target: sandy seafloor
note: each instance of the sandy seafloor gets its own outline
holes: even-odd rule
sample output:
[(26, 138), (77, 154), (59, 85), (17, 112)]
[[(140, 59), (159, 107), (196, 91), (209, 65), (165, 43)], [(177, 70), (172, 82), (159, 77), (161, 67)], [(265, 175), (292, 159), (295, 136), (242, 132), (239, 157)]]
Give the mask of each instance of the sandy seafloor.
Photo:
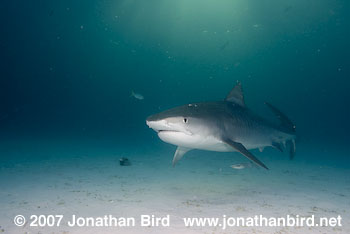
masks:
[[(326, 150), (322, 150), (304, 145), (298, 145), (296, 160), (290, 161), (286, 153), (282, 154), (272, 149), (267, 149), (262, 153), (254, 152), (271, 170), (248, 168), (236, 171), (228, 166), (247, 161), (237, 153), (223, 153), (199, 151), (189, 152), (174, 169), (170, 166), (175, 147), (162, 143), (161, 147), (143, 148), (138, 146), (121, 148), (96, 147), (92, 144), (72, 144), (48, 142), (27, 142), (3, 142), (1, 147), (0, 188), (0, 228), (5, 233), (350, 233), (350, 170), (346, 162), (335, 158), (348, 155), (348, 150), (339, 150), (335, 151), (336, 147)], [(19, 214), (28, 217), (32, 214), (63, 214), (68, 217), (73, 214), (80, 216), (100, 216), (111, 214), (117, 217), (138, 217), (142, 214), (152, 214), (161, 216), (171, 214), (171, 226), (166, 228), (154, 227), (117, 227), (97, 228), (69, 227), (63, 223), (60, 227), (33, 228), (28, 225), (17, 227), (13, 224), (13, 217)], [(182, 217), (222, 217), (223, 214), (236, 217), (241, 216), (247, 217), (261, 214), (267, 217), (282, 217), (288, 215), (327, 217), (342, 216), (342, 227), (230, 227), (223, 231), (220, 227), (184, 227)], [(132, 166), (120, 167), (118, 159), (123, 156), (131, 160)]]

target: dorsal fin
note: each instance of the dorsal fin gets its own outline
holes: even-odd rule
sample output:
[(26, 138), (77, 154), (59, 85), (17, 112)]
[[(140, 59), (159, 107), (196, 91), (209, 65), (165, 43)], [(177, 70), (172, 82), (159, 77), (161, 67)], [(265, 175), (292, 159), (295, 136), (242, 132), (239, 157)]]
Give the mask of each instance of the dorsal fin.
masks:
[(281, 126), (286, 129), (292, 132), (295, 132), (295, 126), (289, 118), (279, 110), (275, 107), (270, 104), (271, 103), (266, 102), (265, 103), (271, 110), (280, 121), (281, 122)]
[(245, 107), (244, 98), (242, 88), (241, 82), (237, 82), (236, 86), (232, 89), (225, 99), (225, 101), (232, 102), (239, 105), (243, 107)]

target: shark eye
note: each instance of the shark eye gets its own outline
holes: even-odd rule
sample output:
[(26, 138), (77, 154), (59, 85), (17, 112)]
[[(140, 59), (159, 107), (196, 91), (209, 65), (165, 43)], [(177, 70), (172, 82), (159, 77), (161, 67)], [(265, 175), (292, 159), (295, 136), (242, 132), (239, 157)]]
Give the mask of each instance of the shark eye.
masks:
[(185, 117), (183, 120), (184, 123), (187, 123), (188, 121), (187, 117), (186, 119)]

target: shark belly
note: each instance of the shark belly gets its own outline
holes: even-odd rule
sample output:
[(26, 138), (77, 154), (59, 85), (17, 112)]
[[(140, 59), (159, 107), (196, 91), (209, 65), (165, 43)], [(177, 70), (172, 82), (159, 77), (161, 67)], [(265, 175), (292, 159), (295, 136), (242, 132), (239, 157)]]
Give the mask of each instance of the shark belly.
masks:
[[(205, 136), (199, 135), (190, 135), (182, 132), (174, 131), (161, 131), (157, 134), (161, 140), (167, 143), (186, 148), (191, 149), (197, 149), (210, 151), (225, 152), (232, 152), (236, 150), (219, 138), (212, 135)], [(255, 137), (248, 137), (231, 139), (244, 145), (248, 149), (260, 149), (264, 148), (268, 146), (272, 146), (272, 142), (270, 138), (259, 135), (261, 134), (256, 133)]]
[(167, 143), (191, 149), (198, 149), (210, 151), (226, 152), (230, 152), (235, 151), (233, 148), (221, 140), (213, 136), (205, 136), (205, 137), (198, 135), (189, 135), (181, 132), (171, 131), (162, 131), (158, 133), (159, 138), (163, 141)]

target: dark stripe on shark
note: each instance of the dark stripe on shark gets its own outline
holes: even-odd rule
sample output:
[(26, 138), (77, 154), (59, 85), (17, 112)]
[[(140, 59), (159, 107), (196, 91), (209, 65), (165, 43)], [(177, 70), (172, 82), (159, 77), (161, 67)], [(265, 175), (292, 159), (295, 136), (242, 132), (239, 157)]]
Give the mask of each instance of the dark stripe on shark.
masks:
[(258, 165), (268, 170), (268, 168), (258, 159), (244, 147), (241, 143), (235, 142), (229, 139), (224, 139), (223, 141), (234, 148), (236, 150)]

